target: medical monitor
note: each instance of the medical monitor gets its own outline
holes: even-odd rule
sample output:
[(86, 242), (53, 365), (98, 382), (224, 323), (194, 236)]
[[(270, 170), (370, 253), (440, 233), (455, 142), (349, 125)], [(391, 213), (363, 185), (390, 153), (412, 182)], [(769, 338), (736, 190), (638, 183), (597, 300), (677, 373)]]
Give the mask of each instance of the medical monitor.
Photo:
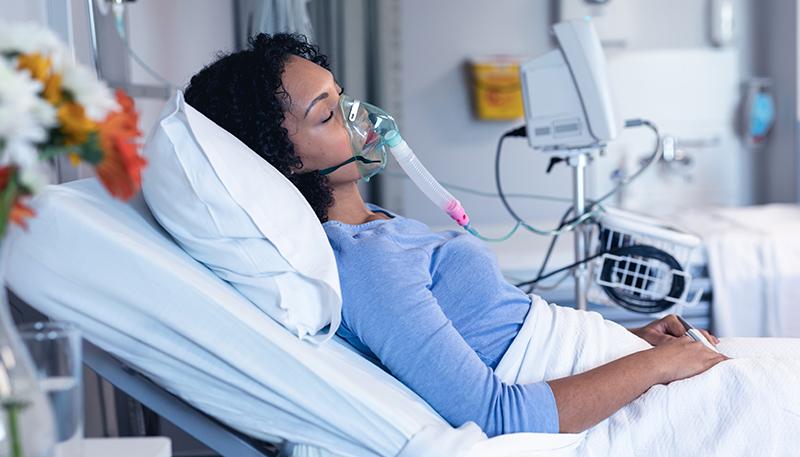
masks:
[(525, 63), (520, 67), (528, 139), (531, 147), (548, 152), (562, 152), (566, 150), (600, 148), (617, 135), (617, 128), (607, 81), (604, 55), (592, 22), (588, 18), (554, 24), (553, 29), (559, 48)]

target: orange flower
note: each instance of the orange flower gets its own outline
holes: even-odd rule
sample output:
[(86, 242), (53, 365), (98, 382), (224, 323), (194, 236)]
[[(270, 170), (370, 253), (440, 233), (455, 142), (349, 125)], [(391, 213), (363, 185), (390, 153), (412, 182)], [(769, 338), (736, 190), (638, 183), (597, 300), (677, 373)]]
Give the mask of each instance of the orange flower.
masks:
[(24, 204), (22, 200), (22, 196), (17, 196), (12, 206), (10, 213), (10, 221), (18, 225), (27, 230), (27, 224), (25, 220), (35, 215), (35, 212), (31, 208)]
[(117, 101), (122, 110), (110, 113), (99, 125), (99, 140), (103, 158), (96, 168), (96, 173), (110, 193), (119, 198), (127, 200), (138, 192), (141, 182), (141, 170), (146, 164), (145, 159), (138, 155), (138, 145), (134, 140), (142, 134), (137, 128), (138, 116), (134, 108), (133, 100), (120, 90), (116, 90)]
[(61, 127), (61, 131), (65, 138), (64, 143), (68, 146), (84, 144), (88, 139), (89, 134), (97, 128), (96, 124), (86, 116), (84, 108), (80, 104), (73, 102), (68, 102), (61, 105), (57, 111), (57, 117)]
[[(10, 221), (26, 229), (27, 229), (27, 225), (24, 220), (35, 215), (34, 211), (29, 207), (23, 203), (22, 199), (25, 194), (19, 194), (17, 189), (9, 213), (9, 217)], [(5, 191), (16, 171), (16, 168), (12, 166), (0, 167), (0, 191)], [(0, 221), (0, 227), (5, 227), (5, 221)]]

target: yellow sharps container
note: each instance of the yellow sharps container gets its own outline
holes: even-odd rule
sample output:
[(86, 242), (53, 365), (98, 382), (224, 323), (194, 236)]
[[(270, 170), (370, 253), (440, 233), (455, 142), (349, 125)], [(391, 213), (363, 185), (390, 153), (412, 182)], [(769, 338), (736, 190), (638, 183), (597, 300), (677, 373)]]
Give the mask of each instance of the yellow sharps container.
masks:
[(517, 57), (503, 56), (491, 56), (469, 60), (469, 67), (471, 79), (473, 103), (476, 117), (483, 120), (510, 120), (522, 118), (524, 114), (519, 70), (521, 59)]

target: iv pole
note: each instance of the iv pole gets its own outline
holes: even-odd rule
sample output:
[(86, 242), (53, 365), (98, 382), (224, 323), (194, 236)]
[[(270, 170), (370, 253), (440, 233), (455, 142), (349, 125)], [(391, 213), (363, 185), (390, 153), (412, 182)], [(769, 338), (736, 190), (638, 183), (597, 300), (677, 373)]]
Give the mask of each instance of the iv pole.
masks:
[[(580, 263), (573, 270), (575, 285), (575, 298), (576, 308), (580, 310), (586, 310), (588, 302), (587, 296), (589, 275), (588, 265), (582, 262), (588, 255), (587, 233), (582, 223), (574, 227), (574, 243), (575, 261)], [(574, 214), (578, 217), (586, 211), (586, 172), (590, 151), (579, 151), (578, 153), (567, 158), (567, 163), (573, 170), (573, 196)]]

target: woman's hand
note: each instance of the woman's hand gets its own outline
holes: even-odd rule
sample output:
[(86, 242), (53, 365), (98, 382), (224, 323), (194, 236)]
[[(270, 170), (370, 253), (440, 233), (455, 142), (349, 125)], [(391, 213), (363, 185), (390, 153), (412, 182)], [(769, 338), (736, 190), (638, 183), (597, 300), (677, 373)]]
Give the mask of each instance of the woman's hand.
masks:
[(665, 343), (649, 350), (650, 360), (658, 374), (658, 383), (664, 384), (691, 377), (706, 371), (718, 363), (730, 359), (726, 356), (713, 351), (688, 336), (683, 336), (679, 338), (673, 338)]
[[(687, 332), (676, 315), (671, 314), (652, 322), (644, 327), (638, 328), (628, 330), (654, 346), (658, 346), (681, 337)], [(713, 346), (719, 344), (719, 339), (707, 331), (702, 329), (698, 329)]]
[(558, 410), (560, 433), (575, 433), (583, 431), (605, 419), (656, 384), (666, 384), (676, 380), (687, 378), (703, 372), (727, 358), (686, 336), (675, 337), (656, 347), (633, 353), (585, 372), (563, 378), (547, 381), (553, 392)]

